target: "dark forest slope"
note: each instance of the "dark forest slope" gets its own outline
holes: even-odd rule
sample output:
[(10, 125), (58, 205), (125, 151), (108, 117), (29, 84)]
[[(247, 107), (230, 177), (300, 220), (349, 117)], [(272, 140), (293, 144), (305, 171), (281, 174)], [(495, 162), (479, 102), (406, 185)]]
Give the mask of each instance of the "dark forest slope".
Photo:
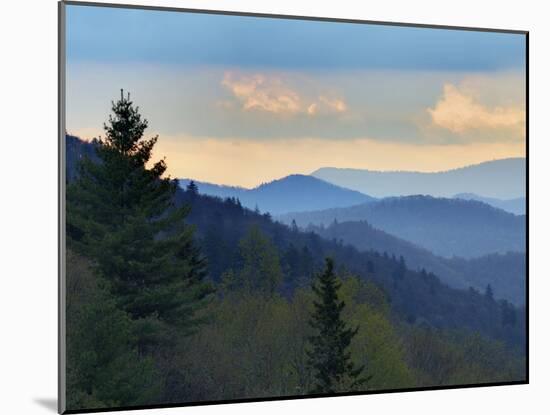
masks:
[(327, 226), (310, 226), (306, 229), (312, 231), (326, 239), (339, 241), (352, 245), (362, 251), (376, 250), (380, 252), (386, 252), (391, 256), (403, 256), (411, 269), (419, 270), (423, 268), (438, 275), (442, 281), (453, 287), (463, 289), (471, 287), (483, 292), (490, 283), (494, 293), (495, 297), (505, 299), (515, 304), (521, 305), (525, 303), (525, 280), (526, 274), (525, 253), (517, 252), (510, 252), (503, 254), (492, 254), (473, 259), (453, 258), (444, 258), (433, 254), (427, 250), (375, 228), (365, 221), (355, 221), (353, 222), (337, 222)]

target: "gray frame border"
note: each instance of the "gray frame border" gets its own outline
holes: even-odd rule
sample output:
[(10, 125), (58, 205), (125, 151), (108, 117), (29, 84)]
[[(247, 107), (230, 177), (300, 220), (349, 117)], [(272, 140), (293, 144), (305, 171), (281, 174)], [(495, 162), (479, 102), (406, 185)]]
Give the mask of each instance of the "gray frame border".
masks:
[(65, 2), (58, 2), (58, 9), (58, 123), (58, 237), (58, 270), (59, 274), (58, 283), (58, 412), (63, 414), (66, 410), (66, 290), (66, 245), (65, 241), (66, 205), (65, 201), (66, 173), (66, 125), (65, 121), (66, 109), (66, 8)]
[[(172, 7), (62, 0), (58, 2), (58, 251), (58, 403), (58, 414), (105, 412), (144, 409), (152, 409), (257, 402), (318, 398), (323, 397), (356, 396), (409, 392), (416, 392), (500, 386), (523, 385), (529, 384), (530, 365), (529, 346), (530, 325), (529, 298), (529, 135), (529, 30), (520, 30), (397, 22), (277, 14)], [(525, 216), (526, 226), (526, 299), (525, 307), (526, 321), (526, 367), (525, 380), (520, 381), (423, 387), (328, 394), (284, 396), (256, 398), (145, 405), (91, 409), (67, 410), (66, 405), (66, 247), (65, 230), (66, 144), (65, 130), (66, 98), (66, 9), (68, 5), (75, 6), (145, 10), (250, 17), (360, 24), (452, 30), (516, 34), (525, 36), (526, 106), (526, 148), (526, 212)]]
[(508, 29), (475, 27), (413, 23), (368, 20), (343, 18), (334, 18), (318, 16), (310, 16), (263, 13), (201, 9), (178, 7), (161, 6), (135, 5), (123, 3), (103, 3), (90, 1), (68, 0), (62, 0), (59, 2), (69, 5), (94, 7), (128, 9), (151, 10), (156, 11), (179, 12), (203, 14), (224, 15), (247, 17), (270, 18), (292, 20), (318, 21), (376, 25), (439, 29), (500, 33), (509, 34), (529, 34), (528, 30)]

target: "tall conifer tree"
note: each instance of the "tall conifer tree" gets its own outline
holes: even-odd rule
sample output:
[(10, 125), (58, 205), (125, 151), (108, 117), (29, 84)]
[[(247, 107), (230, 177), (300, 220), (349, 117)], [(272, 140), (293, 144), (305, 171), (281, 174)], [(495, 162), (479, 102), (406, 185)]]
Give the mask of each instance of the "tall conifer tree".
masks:
[(205, 276), (205, 261), (193, 241), (193, 228), (185, 224), (184, 220), (189, 211), (189, 207), (177, 207), (173, 205), (173, 197), (178, 183), (168, 177), (163, 177), (167, 167), (164, 160), (151, 163), (153, 148), (158, 140), (158, 136), (147, 139), (142, 138), (148, 125), (130, 99), (121, 92), (120, 100), (112, 103), (112, 114), (104, 127), (106, 138), (94, 140), (98, 161), (85, 158), (81, 161), (78, 178), (67, 187), (67, 232), (69, 245), (94, 261), (98, 272), (109, 282), (110, 289), (117, 300), (118, 305), (136, 319), (154, 316), (165, 322), (189, 327), (193, 320), (194, 312), (211, 288), (202, 281)]
[(314, 303), (314, 311), (311, 317), (310, 324), (317, 334), (309, 338), (310, 348), (308, 352), (308, 365), (313, 372), (315, 380), (315, 385), (311, 393), (333, 393), (354, 390), (365, 384), (367, 379), (361, 377), (364, 367), (355, 368), (349, 350), (351, 341), (358, 331), (358, 326), (354, 329), (348, 328), (340, 315), (345, 306), (344, 302), (338, 299), (338, 291), (341, 285), (337, 280), (334, 270), (334, 264), (332, 258), (327, 258), (324, 271), (318, 275), (316, 284), (312, 287), (317, 299)]

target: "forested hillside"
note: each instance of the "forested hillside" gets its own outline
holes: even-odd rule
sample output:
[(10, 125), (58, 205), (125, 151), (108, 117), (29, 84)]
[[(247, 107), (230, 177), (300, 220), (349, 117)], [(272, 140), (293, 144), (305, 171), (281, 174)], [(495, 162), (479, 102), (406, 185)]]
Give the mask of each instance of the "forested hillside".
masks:
[(305, 229), (312, 231), (329, 240), (341, 241), (346, 244), (350, 244), (361, 251), (373, 251), (386, 252), (391, 256), (403, 256), (411, 269), (417, 270), (424, 269), (434, 273), (445, 283), (452, 287), (464, 289), (471, 287), (483, 292), (490, 284), (497, 299), (505, 299), (517, 305), (523, 305), (525, 301), (526, 264), (525, 253), (517, 252), (510, 252), (503, 254), (492, 254), (476, 258), (464, 259), (456, 257), (452, 258), (444, 258), (433, 254), (427, 250), (375, 228), (365, 221), (351, 221), (349, 222), (334, 222), (328, 226), (318, 226), (310, 225)]
[(335, 220), (339, 222), (354, 221), (366, 221), (377, 228), (429, 250), (437, 255), (448, 257), (457, 256), (469, 258), (500, 252), (505, 253), (509, 251), (525, 252), (525, 216), (517, 216), (492, 207), (481, 202), (468, 200), (437, 198), (429, 196), (388, 197), (379, 201), (346, 208), (340, 208), (309, 212), (298, 212), (282, 215), (277, 218), (288, 225), (294, 220), (301, 227), (324, 224), (329, 225)]
[(67, 154), (78, 163), (67, 163), (67, 247), (66, 284), (67, 405), (69, 410), (235, 399), (258, 398), (496, 382), (522, 382), (525, 378), (525, 309), (496, 299), (490, 287), (484, 292), (449, 288), (432, 272), (411, 270), (404, 257), (393, 257), (376, 250), (362, 252), (351, 246), (274, 221), (270, 215), (243, 207), (239, 199), (203, 196), (195, 183), (189, 183), (185, 190), (164, 175), (168, 167), (163, 159), (153, 161), (153, 150), (158, 138), (144, 138), (147, 122), (123, 93), (105, 127), (106, 138), (88, 144), (72, 137), (66, 140)]
[(489, 284), (494, 288), (495, 296), (509, 300), (516, 304), (520, 305), (525, 304), (526, 298), (527, 261), (525, 253), (515, 252), (509, 252), (505, 254), (491, 254), (467, 260), (462, 258), (455, 257), (447, 260), (448, 264), (455, 269), (460, 270), (470, 285), (485, 286)]
[(191, 203), (192, 208), (188, 218), (196, 227), (199, 240), (209, 261), (209, 273), (214, 280), (220, 280), (226, 270), (239, 267), (241, 246), (240, 241), (247, 236), (248, 230), (257, 228), (271, 243), (279, 258), (282, 275), (281, 292), (290, 295), (296, 287), (307, 286), (311, 275), (321, 267), (325, 256), (333, 257), (338, 267), (344, 272), (374, 282), (382, 288), (391, 301), (393, 310), (410, 322), (422, 322), (435, 327), (463, 327), (481, 331), (496, 337), (521, 344), (521, 336), (516, 337), (521, 331), (502, 326), (503, 331), (494, 323), (501, 318), (500, 304), (495, 301), (487, 302), (483, 292), (453, 289), (446, 285), (433, 273), (410, 270), (404, 258), (385, 255), (383, 251), (360, 252), (355, 248), (337, 241), (326, 241), (313, 232), (303, 232), (273, 221), (268, 214), (261, 215), (239, 206), (235, 200), (225, 200), (182, 192), (177, 195), (179, 203)]

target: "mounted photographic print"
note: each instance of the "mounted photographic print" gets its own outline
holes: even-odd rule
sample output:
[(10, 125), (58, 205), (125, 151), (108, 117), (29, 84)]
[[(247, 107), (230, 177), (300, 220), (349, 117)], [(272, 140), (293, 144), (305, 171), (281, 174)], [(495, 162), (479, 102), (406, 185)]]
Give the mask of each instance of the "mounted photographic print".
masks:
[(304, 17), (64, 2), (60, 3), (60, 351), (59, 410), (64, 413), (301, 398), (528, 383), (527, 168), (527, 32)]

